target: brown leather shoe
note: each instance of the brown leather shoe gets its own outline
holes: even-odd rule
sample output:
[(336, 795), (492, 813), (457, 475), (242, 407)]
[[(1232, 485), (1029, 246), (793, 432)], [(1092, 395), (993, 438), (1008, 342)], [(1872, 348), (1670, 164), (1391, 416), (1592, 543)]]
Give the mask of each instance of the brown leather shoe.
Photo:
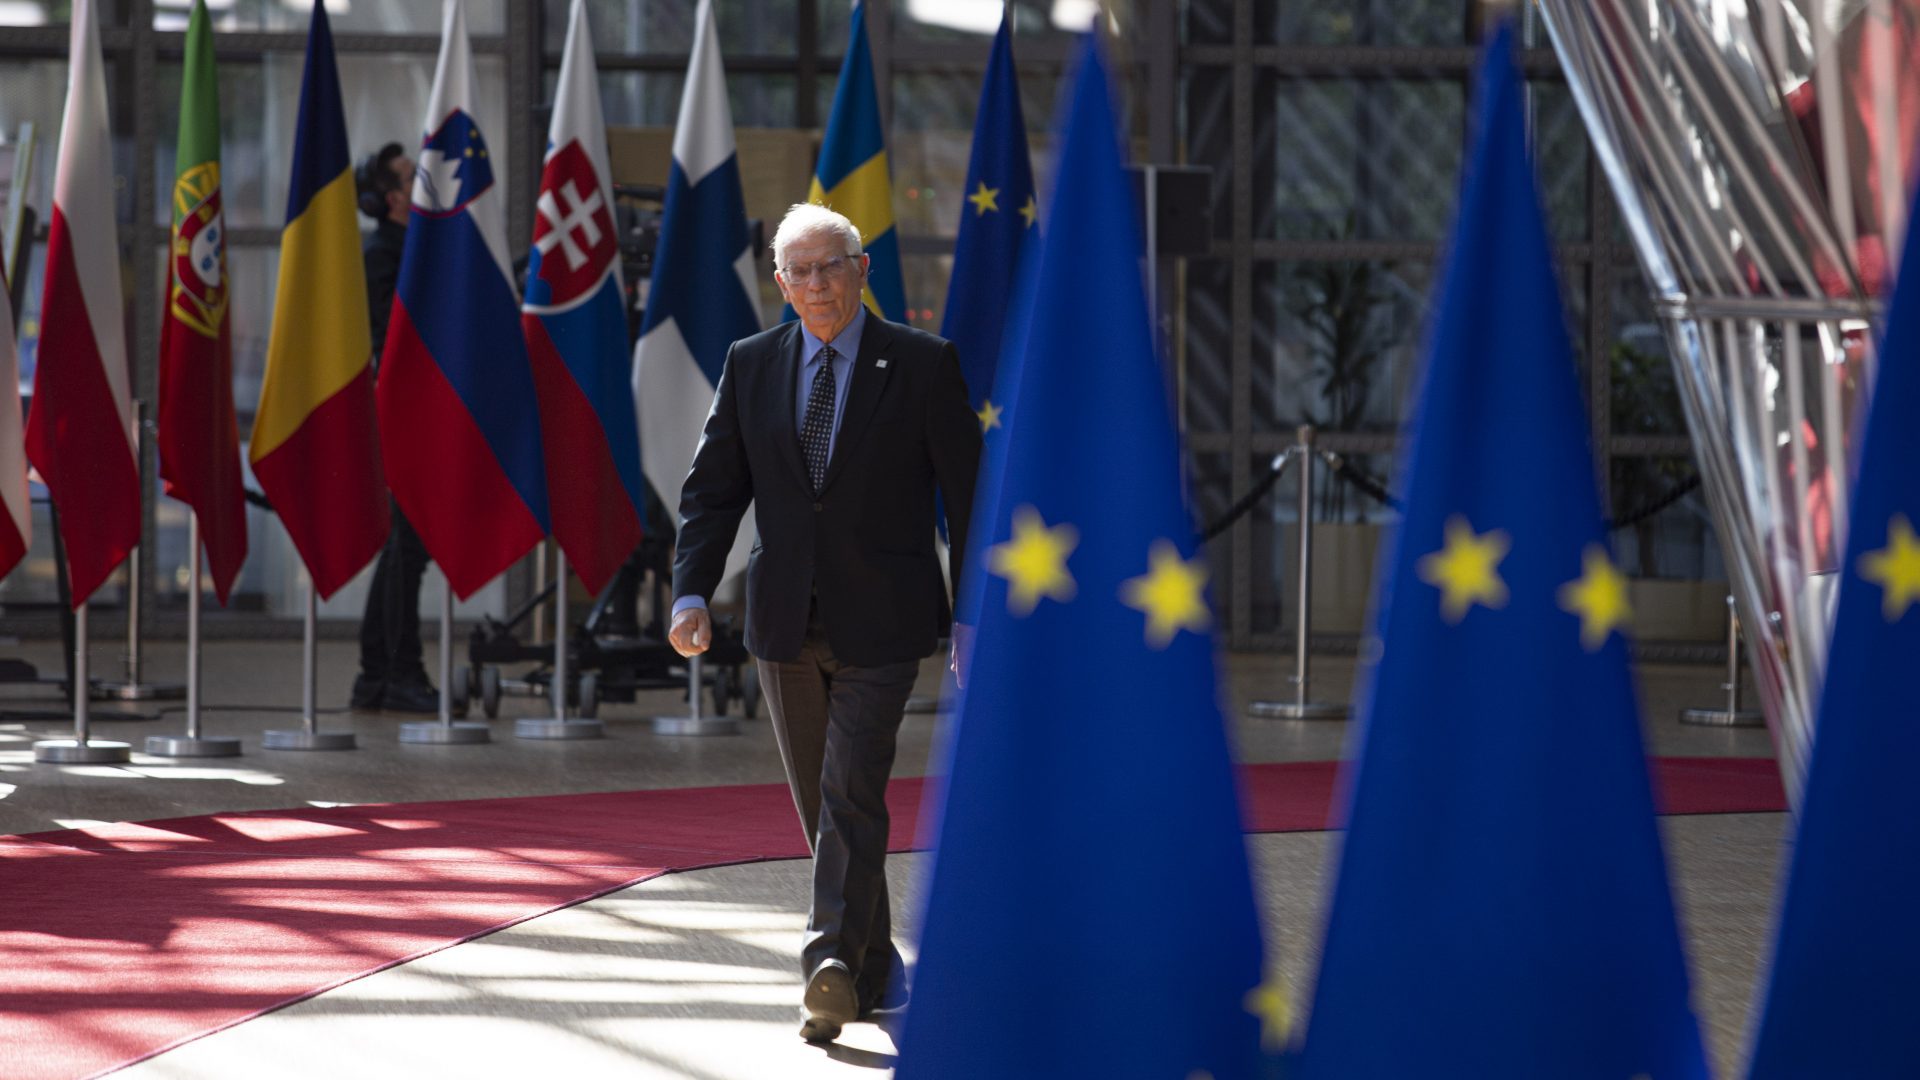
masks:
[(836, 959), (829, 959), (821, 962), (809, 978), (803, 998), (804, 1019), (800, 1031), (801, 1037), (809, 1042), (830, 1042), (838, 1037), (844, 1025), (855, 1020), (858, 1013), (858, 1005), (852, 975), (846, 964)]

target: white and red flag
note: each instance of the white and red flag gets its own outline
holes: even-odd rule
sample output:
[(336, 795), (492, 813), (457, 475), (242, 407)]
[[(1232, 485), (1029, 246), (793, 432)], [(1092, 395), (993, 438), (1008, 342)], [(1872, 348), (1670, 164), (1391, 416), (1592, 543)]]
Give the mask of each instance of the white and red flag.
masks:
[(94, 0), (73, 0), (69, 84), (57, 160), (54, 202), (45, 268), (33, 395), (25, 429), (26, 454), (50, 490), (67, 554), (73, 607), (80, 608), (139, 542), (141, 505), (124, 331), (118, 242), (104, 78)]
[(27, 552), (31, 537), (31, 523), (19, 393), (19, 378), (14, 326), (5, 275), (0, 272), (0, 578), (4, 578)]
[(574, 0), (545, 156), (521, 321), (539, 399), (552, 533), (589, 592), (599, 592), (639, 544), (644, 493), (635, 411), (628, 390), (631, 369), (607, 143), (584, 0)]

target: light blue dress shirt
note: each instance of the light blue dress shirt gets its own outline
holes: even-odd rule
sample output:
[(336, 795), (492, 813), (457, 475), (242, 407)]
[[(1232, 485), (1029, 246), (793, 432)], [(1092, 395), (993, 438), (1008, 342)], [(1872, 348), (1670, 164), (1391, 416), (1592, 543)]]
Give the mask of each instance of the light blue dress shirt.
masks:
[[(835, 399), (829, 444), (829, 462), (837, 439), (853, 370), (867, 318), (867, 310), (863, 302), (849, 323), (831, 342), (836, 354), (833, 363)], [(802, 324), (802, 365), (796, 383), (795, 432), (804, 431), (806, 412), (813, 382), (821, 366), (821, 351), (828, 343), (817, 337)], [(696, 607), (706, 608), (706, 598), (686, 595), (675, 600), (671, 614), (677, 616), (681, 611)]]

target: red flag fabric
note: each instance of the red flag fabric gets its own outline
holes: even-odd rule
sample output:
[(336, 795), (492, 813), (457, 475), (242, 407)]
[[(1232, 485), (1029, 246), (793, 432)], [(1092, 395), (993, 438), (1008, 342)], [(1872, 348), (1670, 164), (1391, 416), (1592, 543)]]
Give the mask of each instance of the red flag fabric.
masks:
[(113, 196), (114, 174), (108, 127), (104, 78), (94, 0), (75, 0), (72, 6), (69, 83), (56, 169), (55, 194), (45, 267), (33, 397), (25, 432), (27, 456), (50, 489), (68, 559), (73, 606), (79, 609), (139, 542), (141, 519), (139, 473), (132, 442), (132, 415), (120, 283), (120, 256)]

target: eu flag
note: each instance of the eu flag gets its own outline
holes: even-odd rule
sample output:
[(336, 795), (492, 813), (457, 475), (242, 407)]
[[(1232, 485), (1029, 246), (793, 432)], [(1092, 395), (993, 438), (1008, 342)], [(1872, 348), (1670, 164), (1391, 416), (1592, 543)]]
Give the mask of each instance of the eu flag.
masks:
[(1473, 145), (1436, 308), (1423, 389), (1403, 466), (1408, 501), (1384, 567), (1376, 614), (1381, 650), (1364, 699), (1348, 820), (1299, 1074), (1310, 1079), (1686, 1080), (1706, 1073), (1655, 819), (1626, 647), (1628, 585), (1609, 557), (1581, 395), (1525, 141), (1522, 94), (1508, 25), (1490, 41), (1479, 74)]
[(1011, 43), (1012, 6), (1008, 7), (993, 43), (977, 117), (941, 335), (956, 343), (972, 402), (986, 436), (1004, 425), (1005, 401), (994, 398), (995, 379), (1023, 241), (1036, 230), (1038, 211)]
[[(1911, 765), (1920, 755), (1920, 689), (1911, 670), (1920, 650), (1920, 542), (1913, 523), (1920, 520), (1920, 430), (1911, 419), (1920, 400), (1920, 373), (1913, 361), (1920, 344), (1920, 277), (1910, 260), (1903, 267), (1888, 309), (1878, 371), (1862, 443), (1834, 626), (1797, 834), (1792, 850), (1771, 972), (1750, 1075), (1755, 1080), (1809, 1077), (1908, 1077), (1920, 1075), (1920, 1043), (1912, 1032), (1920, 995), (1913, 973), (1920, 959), (1920, 794), (1911, 782)], [(1919, 254), (1920, 216), (1909, 214), (1908, 260)]]
[(1008, 424), (998, 497), (999, 513), (983, 500), (971, 575), (985, 578), (975, 653), (953, 730), (922, 928), (914, 995), (900, 1034), (899, 1080), (1031, 1076), (1246, 1078), (1258, 1074), (1262, 1028), (1279, 1037), (1279, 996), (1264, 989), (1262, 948), (1223, 716), (1218, 707), (1208, 573), (1181, 490), (1182, 453), (1144, 305), (1136, 206), (1123, 170), (1107, 65), (1089, 38), (1074, 77), (1049, 223), (1038, 264), (1018, 390), (1019, 412)]

